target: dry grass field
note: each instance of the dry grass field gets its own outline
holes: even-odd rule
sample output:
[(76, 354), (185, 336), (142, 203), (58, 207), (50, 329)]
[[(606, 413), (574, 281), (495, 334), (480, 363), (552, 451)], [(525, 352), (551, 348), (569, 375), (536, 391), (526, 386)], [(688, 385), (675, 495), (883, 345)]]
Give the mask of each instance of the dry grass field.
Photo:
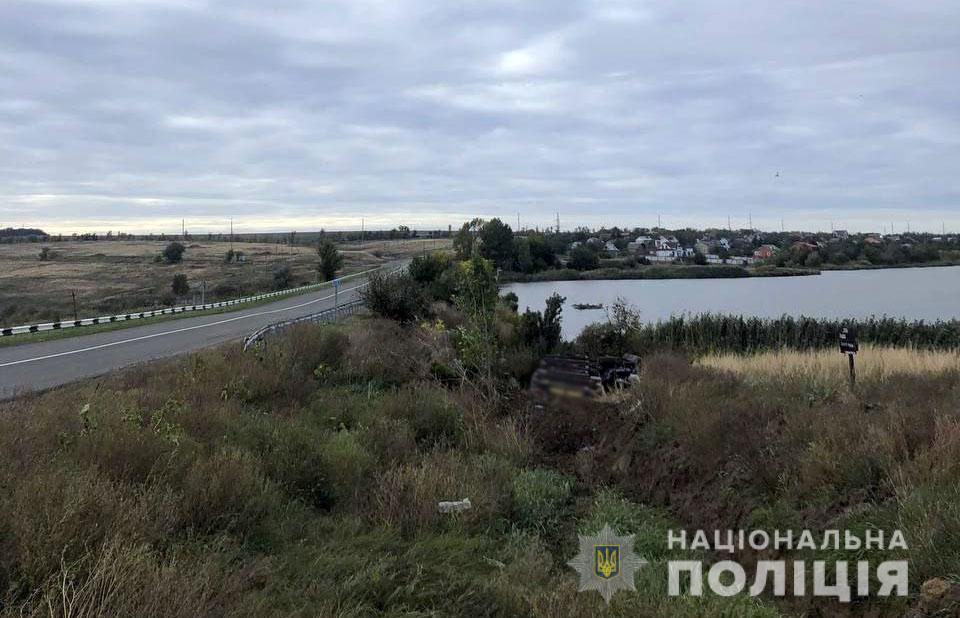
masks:
[[(813, 380), (823, 384), (844, 383), (848, 378), (848, 362), (846, 356), (832, 348), (815, 351), (777, 350), (748, 355), (732, 354), (712, 354), (697, 360), (700, 365), (732, 372), (750, 381), (793, 380)], [(960, 372), (960, 354), (953, 351), (936, 351), (863, 345), (856, 359), (856, 371), (858, 379), (885, 382), (898, 375), (917, 376), (928, 376), (951, 372)]]
[[(285, 264), (291, 269), (291, 286), (317, 282), (317, 256), (314, 247), (266, 243), (234, 242), (233, 247), (244, 254), (246, 261), (226, 263), (224, 257), (230, 246), (230, 242), (197, 240), (187, 241), (182, 263), (174, 265), (156, 261), (168, 241), (100, 241), (0, 244), (0, 322), (3, 326), (73, 317), (73, 294), (75, 292), (79, 317), (157, 306), (169, 292), (174, 274), (184, 273), (198, 296), (201, 283), (206, 282), (207, 300), (218, 300), (274, 289), (273, 271)], [(398, 240), (343, 244), (340, 248), (345, 259), (344, 274), (371, 268), (390, 260), (449, 245), (449, 241)], [(44, 245), (51, 251), (47, 260), (41, 260), (39, 256)], [(193, 292), (185, 300), (193, 300)]]

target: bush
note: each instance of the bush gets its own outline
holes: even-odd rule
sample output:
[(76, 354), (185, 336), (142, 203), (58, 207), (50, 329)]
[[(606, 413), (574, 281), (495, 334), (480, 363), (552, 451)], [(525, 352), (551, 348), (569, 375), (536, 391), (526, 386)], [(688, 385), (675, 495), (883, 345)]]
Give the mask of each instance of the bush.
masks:
[(169, 264), (173, 264), (180, 263), (186, 248), (182, 243), (174, 241), (168, 244), (162, 252), (163, 259)]
[(365, 300), (367, 307), (374, 313), (383, 317), (402, 323), (411, 323), (425, 311), (426, 303), (422, 290), (409, 274), (403, 273), (373, 273), (369, 279), (369, 284), (361, 293), (361, 297)]
[(234, 448), (224, 448), (208, 459), (198, 461), (188, 473), (184, 482), (184, 498), (186, 511), (195, 530), (204, 533), (226, 532), (242, 538), (252, 534), (279, 497), (263, 475), (256, 461), (250, 454)]
[(570, 514), (572, 491), (572, 482), (566, 477), (552, 470), (546, 469), (525, 469), (515, 477), (512, 487), (513, 509), (513, 519), (521, 528), (541, 533), (557, 530)]
[(463, 433), (463, 415), (443, 390), (426, 388), (418, 385), (402, 389), (383, 401), (382, 414), (389, 418), (406, 420), (412, 429), (417, 443), (425, 447), (431, 447), (435, 445), (455, 446), (461, 441)]
[(274, 290), (283, 290), (290, 287), (292, 275), (290, 267), (288, 264), (282, 264), (274, 267), (272, 274), (272, 284)]
[(333, 434), (322, 446), (322, 457), (334, 498), (337, 503), (349, 500), (367, 489), (366, 482), (374, 467), (375, 461), (359, 439), (357, 433), (346, 430), (342, 430)]
[(189, 293), (190, 288), (187, 276), (181, 273), (179, 273), (173, 276), (171, 286), (171, 290), (174, 296), (183, 296)]
[(435, 253), (427, 255), (414, 257), (409, 266), (408, 270), (413, 280), (424, 285), (429, 284), (437, 280), (441, 275), (450, 265), (450, 259), (448, 255), (441, 253)]

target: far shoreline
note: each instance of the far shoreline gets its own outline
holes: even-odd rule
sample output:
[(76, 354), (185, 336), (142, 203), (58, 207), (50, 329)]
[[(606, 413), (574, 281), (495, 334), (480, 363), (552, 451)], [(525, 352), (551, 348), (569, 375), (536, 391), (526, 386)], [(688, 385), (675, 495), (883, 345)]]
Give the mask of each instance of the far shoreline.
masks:
[(731, 265), (652, 265), (623, 269), (609, 268), (581, 271), (570, 269), (552, 269), (530, 274), (511, 271), (502, 271), (498, 280), (501, 284), (564, 281), (630, 280), (710, 279), (732, 279), (766, 277), (810, 276), (822, 274), (820, 270), (805, 268), (765, 266), (755, 267), (747, 267)]
[(960, 261), (941, 261), (937, 262), (883, 265), (865, 264), (843, 265), (822, 265), (818, 268), (763, 266), (748, 267), (731, 265), (682, 265), (678, 264), (641, 266), (633, 268), (606, 268), (584, 271), (579, 271), (572, 269), (552, 269), (530, 274), (511, 271), (504, 271), (500, 273), (499, 283), (504, 284), (567, 281), (636, 280), (709, 279), (733, 279), (763, 277), (787, 277), (820, 275), (824, 272), (831, 272), (925, 268), (960, 267)]

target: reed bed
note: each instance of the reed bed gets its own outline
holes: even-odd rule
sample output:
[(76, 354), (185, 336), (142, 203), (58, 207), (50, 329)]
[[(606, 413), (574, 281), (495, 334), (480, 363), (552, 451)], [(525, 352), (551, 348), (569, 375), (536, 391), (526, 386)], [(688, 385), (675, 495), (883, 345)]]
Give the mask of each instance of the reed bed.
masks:
[[(782, 349), (746, 355), (729, 353), (714, 353), (703, 356), (696, 363), (700, 365), (731, 372), (747, 378), (764, 380), (775, 379), (791, 380), (801, 378), (829, 381), (846, 380), (848, 375), (848, 362), (846, 356), (835, 349), (809, 350), (801, 351)], [(864, 345), (856, 356), (856, 371), (858, 380), (873, 380), (884, 382), (896, 375), (926, 376), (960, 371), (960, 353), (951, 351)]]

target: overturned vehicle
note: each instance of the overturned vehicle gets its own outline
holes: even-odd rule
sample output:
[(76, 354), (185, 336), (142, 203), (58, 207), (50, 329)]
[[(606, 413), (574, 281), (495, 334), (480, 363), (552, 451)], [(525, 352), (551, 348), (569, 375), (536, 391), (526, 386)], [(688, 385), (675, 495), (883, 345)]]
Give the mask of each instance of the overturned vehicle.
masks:
[(632, 354), (626, 354), (621, 357), (606, 356), (595, 359), (579, 356), (549, 356), (542, 359), (538, 368), (532, 376), (530, 390), (536, 399), (543, 401), (555, 398), (593, 398), (628, 385), (636, 379), (640, 366), (640, 358)]

